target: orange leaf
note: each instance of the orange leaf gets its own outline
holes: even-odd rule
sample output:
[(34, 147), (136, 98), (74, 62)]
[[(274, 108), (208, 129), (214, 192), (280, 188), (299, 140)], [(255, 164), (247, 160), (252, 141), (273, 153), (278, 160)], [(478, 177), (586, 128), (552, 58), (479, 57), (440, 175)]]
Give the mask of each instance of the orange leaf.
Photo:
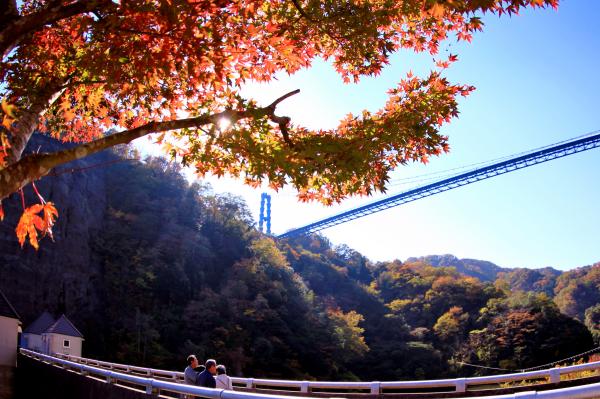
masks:
[(6, 129), (10, 129), (11, 125), (14, 120), (8, 116), (6, 114), (3, 118), (2, 124)]
[(436, 3), (429, 9), (430, 14), (437, 18), (441, 18), (443, 17), (446, 10), (444, 6)]
[(16, 228), (16, 234), (21, 247), (23, 247), (28, 234), (30, 239), (30, 244), (37, 250), (39, 247), (37, 239), (37, 232), (33, 224), (33, 216), (35, 215), (30, 212), (31, 208), (27, 208), (23, 213)]
[(43, 210), (43, 205), (41, 204), (35, 204), (26, 209), (25, 212), (28, 212), (32, 214), (36, 214)]
[[(51, 229), (54, 223), (58, 213), (52, 202), (49, 202), (45, 204), (38, 204), (28, 207), (23, 213), (16, 228), (16, 234), (21, 247), (23, 247), (26, 239), (29, 235), (29, 243), (37, 250), (39, 249), (38, 234), (38, 230), (44, 235), (49, 234), (52, 238), (52, 233)], [(37, 214), (43, 210), (43, 219)]]
[(11, 118), (16, 118), (15, 114), (16, 106), (13, 105), (3, 100), (1, 104), (1, 105), (3, 112)]
[(55, 222), (55, 220), (58, 216), (58, 212), (52, 202), (47, 202), (44, 206), (43, 210), (44, 222), (45, 226), (44, 233), (49, 235), (51, 238), (53, 237), (52, 232), (52, 228)]

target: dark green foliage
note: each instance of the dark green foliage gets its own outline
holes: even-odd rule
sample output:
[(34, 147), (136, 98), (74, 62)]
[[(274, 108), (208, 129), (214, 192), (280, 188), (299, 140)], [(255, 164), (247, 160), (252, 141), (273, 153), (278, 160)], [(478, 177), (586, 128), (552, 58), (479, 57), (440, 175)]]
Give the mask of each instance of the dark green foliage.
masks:
[(588, 329), (591, 333), (594, 339), (595, 344), (598, 345), (600, 344), (600, 304), (597, 304), (585, 310), (585, 324)]
[(109, 177), (105, 225), (94, 243), (95, 256), (100, 260), (103, 279), (97, 288), (101, 290), (103, 306), (96, 316), (100, 323), (104, 344), (87, 348), (89, 354), (120, 361), (172, 368), (183, 368), (186, 355), (194, 351), (200, 358), (214, 357), (228, 365), (233, 375), (247, 374), (294, 378), (331, 377), (349, 373), (338, 355), (344, 351), (334, 332), (340, 327), (326, 305), (316, 299), (270, 239), (262, 237), (252, 228), (251, 219), (244, 203), (234, 196), (214, 196), (200, 185), (188, 185), (177, 168), (161, 159), (150, 158), (143, 164), (121, 166)]
[(470, 336), (463, 349), (463, 357), (466, 361), (490, 366), (514, 369), (519, 369), (537, 366), (568, 357), (588, 350), (593, 347), (592, 337), (583, 324), (561, 313), (553, 302), (544, 296), (529, 295), (530, 303), (514, 303), (501, 310), (488, 310), (493, 314), (490, 320), (483, 329), (471, 331)]

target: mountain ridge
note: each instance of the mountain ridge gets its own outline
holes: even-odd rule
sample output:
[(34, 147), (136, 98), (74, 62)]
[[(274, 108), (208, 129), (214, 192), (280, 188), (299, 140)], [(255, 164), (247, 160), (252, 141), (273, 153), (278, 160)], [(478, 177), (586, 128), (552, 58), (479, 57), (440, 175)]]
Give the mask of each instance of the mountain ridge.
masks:
[(424, 262), (436, 267), (455, 267), (458, 272), (465, 275), (477, 278), (482, 281), (491, 282), (495, 281), (498, 277), (500, 273), (509, 273), (518, 270), (530, 270), (534, 272), (556, 274), (556, 277), (564, 272), (549, 266), (536, 269), (516, 267), (509, 268), (499, 266), (490, 261), (471, 258), (459, 258), (451, 254), (445, 254), (441, 255), (429, 255), (417, 257), (408, 257), (405, 262)]

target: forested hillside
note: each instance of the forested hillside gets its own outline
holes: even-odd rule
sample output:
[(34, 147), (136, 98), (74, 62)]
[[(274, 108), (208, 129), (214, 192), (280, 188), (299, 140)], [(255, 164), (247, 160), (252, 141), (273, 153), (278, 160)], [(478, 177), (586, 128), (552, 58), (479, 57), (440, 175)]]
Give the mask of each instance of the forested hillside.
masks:
[[(263, 377), (338, 379), (367, 379), (438, 378), (475, 372), (461, 366), (460, 361), (510, 369), (531, 367), (588, 350), (600, 331), (600, 263), (564, 273), (553, 270), (502, 269), (488, 262), (441, 257), (374, 263), (347, 246), (333, 246), (321, 235), (278, 241), (257, 232), (245, 204), (237, 197), (216, 194), (200, 183), (189, 184), (176, 167), (159, 158), (138, 159), (137, 153), (123, 148), (117, 153), (107, 153), (72, 165), (37, 185), (47, 198), (56, 202), (60, 212), (53, 242), (46, 237), (37, 253), (30, 247), (20, 249), (12, 231), (21, 201), (17, 195), (4, 202), (8, 217), (0, 231), (0, 286), (28, 324), (44, 310), (67, 313), (85, 335), (84, 356), (163, 368), (182, 369), (186, 355), (194, 352), (201, 358), (214, 357), (229, 367), (230, 374)], [(54, 145), (44, 138), (39, 145)], [(460, 262), (462, 269), (448, 264)]]

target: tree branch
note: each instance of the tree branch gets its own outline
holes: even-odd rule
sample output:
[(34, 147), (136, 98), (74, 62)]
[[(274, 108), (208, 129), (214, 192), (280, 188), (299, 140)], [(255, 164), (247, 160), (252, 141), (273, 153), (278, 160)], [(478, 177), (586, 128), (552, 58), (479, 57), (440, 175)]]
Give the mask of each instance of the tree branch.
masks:
[(282, 96), (271, 103), (267, 108), (273, 109), (274, 110), (279, 103), (290, 97), (299, 93), (300, 91), (300, 89), (296, 89)]
[(101, 8), (116, 6), (109, 0), (82, 0), (63, 6), (58, 6), (55, 2), (51, 2), (48, 7), (36, 12), (15, 18), (0, 31), (0, 50), (3, 61), (25, 36), (42, 29), (46, 25), (80, 14), (92, 11)]
[(0, 171), (0, 201), (26, 185), (46, 175), (56, 166), (88, 156), (114, 146), (128, 143), (135, 139), (145, 136), (152, 133), (156, 133), (187, 128), (196, 128), (209, 124), (218, 124), (223, 117), (230, 120), (232, 124), (242, 119), (267, 117), (278, 124), (286, 141), (291, 144), (287, 130), (287, 125), (290, 121), (290, 117), (279, 117), (274, 114), (276, 105), (285, 99), (299, 92), (298, 89), (279, 98), (266, 107), (242, 111), (227, 110), (219, 113), (191, 118), (161, 122), (152, 122), (136, 128), (117, 133), (68, 149), (51, 153), (29, 155), (10, 165)]
[(300, 92), (299, 88), (284, 95), (277, 99), (266, 108), (272, 111), (269, 116), (270, 120), (278, 124), (282, 134), (284, 141), (291, 147), (295, 147), (289, 136), (288, 125), (290, 121), (290, 117), (279, 117), (274, 114), (276, 106), (281, 102), (290, 97)]
[(292, 0), (292, 2), (302, 17), (303, 17), (309, 21), (314, 22), (312, 18), (305, 12), (299, 3), (298, 0)]

